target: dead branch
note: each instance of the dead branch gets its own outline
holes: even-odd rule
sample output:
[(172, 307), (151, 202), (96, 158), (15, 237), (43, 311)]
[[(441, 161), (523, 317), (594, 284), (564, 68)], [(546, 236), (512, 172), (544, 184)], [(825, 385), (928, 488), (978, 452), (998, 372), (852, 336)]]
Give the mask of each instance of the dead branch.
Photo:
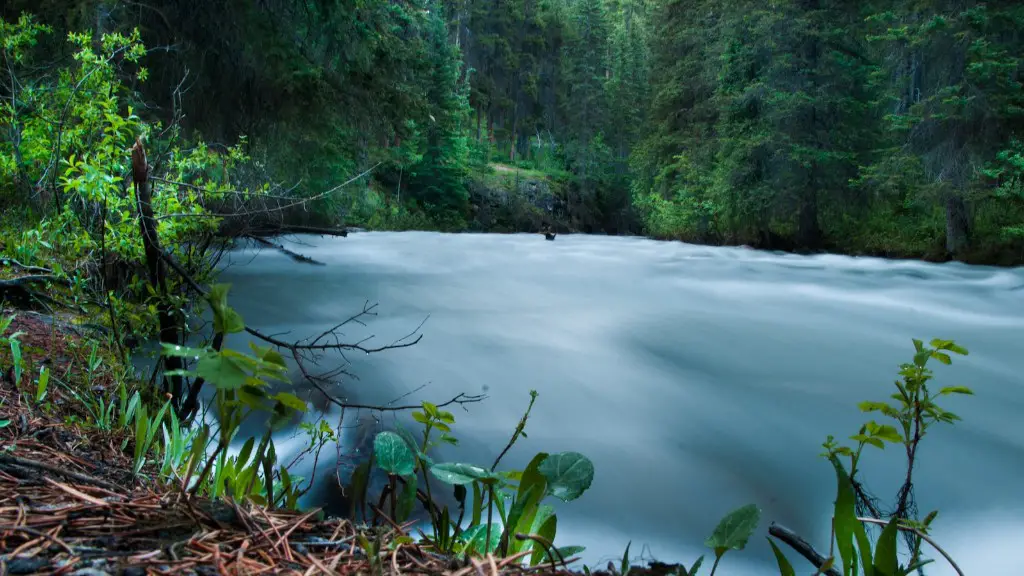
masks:
[(26, 265), (12, 258), (4, 257), (0, 261), (4, 266), (15, 267), (26, 272), (36, 274), (52, 274), (52, 270), (42, 267)]
[[(960, 576), (964, 576), (963, 572), (957, 564), (948, 553), (933, 540), (930, 536), (919, 530), (913, 527), (897, 524), (897, 528), (902, 531), (914, 534), (918, 536), (928, 543), (940, 553), (956, 572)], [(875, 518), (857, 517), (860, 522), (885, 526), (889, 522)], [(898, 521), (896, 518), (890, 521)]]
[[(786, 544), (806, 559), (820, 571), (827, 560), (827, 558), (821, 554), (808, 542), (791, 530), (773, 522), (769, 528), (769, 534)], [(833, 568), (829, 568), (823, 572), (827, 576), (842, 576), (839, 571)]]
[(309, 234), (325, 236), (347, 237), (349, 230), (346, 228), (331, 228), (297, 225), (287, 225), (274, 228), (255, 229), (250, 234), (264, 236), (292, 234)]
[(71, 285), (69, 280), (53, 275), (27, 275), (5, 280), (0, 280), (0, 290), (11, 289), (23, 289), (29, 285), (50, 282), (58, 283), (66, 285)]
[[(364, 304), (363, 310), (314, 338), (310, 343), (303, 344), (302, 341), (289, 343), (246, 326), (245, 331), (271, 345), (290, 351), (305, 379), (309, 382), (332, 403), (342, 408), (368, 409), (383, 412), (392, 412), (419, 409), (421, 405), (382, 406), (355, 404), (349, 404), (335, 398), (325, 390), (321, 384), (322, 380), (310, 374), (304, 363), (303, 353), (334, 350), (339, 351), (360, 351), (367, 354), (408, 347), (415, 345), (422, 339), (422, 334), (417, 334), (423, 322), (411, 333), (389, 344), (376, 347), (367, 347), (362, 344), (372, 337), (353, 344), (337, 341), (337, 329), (349, 323), (362, 323), (360, 317), (366, 315), (376, 315), (373, 311), (376, 305), (368, 306)], [(205, 297), (208, 293), (169, 254), (161, 252), (160, 256), (189, 285), (200, 295)], [(447, 401), (436, 405), (440, 407), (457, 404), (462, 405), (479, 402), (486, 399), (487, 395), (472, 395), (461, 393)], [(328, 335), (335, 337), (335, 343), (319, 343)], [(198, 396), (198, 388), (194, 393), (190, 390), (190, 397)], [(415, 339), (409, 340), (415, 335)]]
[(260, 244), (279, 251), (296, 261), (321, 266), (326, 266), (323, 262), (318, 261), (288, 249), (282, 245), (275, 243), (253, 234), (245, 234), (244, 237), (252, 240)]

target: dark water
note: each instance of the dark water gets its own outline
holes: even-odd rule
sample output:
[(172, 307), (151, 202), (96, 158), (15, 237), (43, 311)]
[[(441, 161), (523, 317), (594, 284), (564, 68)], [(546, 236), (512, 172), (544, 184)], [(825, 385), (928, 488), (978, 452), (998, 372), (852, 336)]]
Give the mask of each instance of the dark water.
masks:
[[(358, 310), (365, 300), (381, 303), (369, 326), (346, 331), (351, 342), (373, 334), (380, 345), (403, 336), (429, 315), (418, 346), (378, 355), (348, 355), (359, 380), (346, 382), (342, 394), (359, 403), (384, 403), (422, 387), (404, 401), (444, 401), (460, 392), (489, 394), (489, 400), (456, 412), (460, 447), (439, 452), (440, 459), (489, 464), (505, 444), (533, 388), (541, 392), (524, 439), (505, 460), (509, 467), (525, 465), (536, 451), (580, 450), (594, 461), (597, 473), (592, 489), (576, 502), (559, 506), (559, 543), (587, 545), (586, 562), (593, 564), (620, 556), (631, 539), (633, 552), (664, 561), (693, 561), (721, 515), (751, 501), (764, 509), (762, 527), (746, 551), (724, 559), (723, 574), (771, 574), (771, 555), (764, 537), (770, 520), (786, 525), (825, 549), (835, 480), (830, 465), (818, 456), (825, 435), (849, 436), (863, 421), (857, 402), (888, 397), (899, 363), (911, 359), (911, 338), (951, 338), (970, 349), (970, 356), (936, 368), (938, 384), (974, 386), (978, 396), (952, 398), (945, 405), (965, 419), (958, 426), (936, 428), (921, 448), (917, 493), (922, 510), (942, 508), (934, 533), (969, 574), (1012, 574), (1011, 561), (1024, 537), (1024, 379), (1024, 271), (833, 256), (806, 257), (616, 237), (560, 236), (552, 243), (537, 235), (444, 235), (429, 233), (358, 233), (343, 239), (304, 237), (288, 245), (328, 266), (301, 265), (276, 252), (236, 252), (224, 279), (234, 284), (231, 301), (250, 325), (298, 338), (313, 335)], [(872, 489), (887, 500), (898, 488), (901, 452), (891, 448), (864, 457)], [(278, 440), (280, 453), (297, 450), (303, 438)], [(329, 500), (329, 477), (310, 503)], [(950, 573), (937, 560), (929, 574)], [(347, 444), (362, 430), (347, 431)]]

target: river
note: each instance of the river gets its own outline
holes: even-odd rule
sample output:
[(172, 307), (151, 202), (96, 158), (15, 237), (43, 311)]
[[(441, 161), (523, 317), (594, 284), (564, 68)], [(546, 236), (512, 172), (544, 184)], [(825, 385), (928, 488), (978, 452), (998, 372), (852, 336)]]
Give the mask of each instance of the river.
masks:
[[(523, 467), (536, 451), (579, 451), (593, 459), (597, 473), (591, 489), (579, 500), (559, 506), (559, 543), (587, 545), (584, 561), (593, 566), (620, 557), (629, 541), (633, 557), (692, 563), (721, 515), (752, 502), (763, 509), (762, 524), (745, 552), (728, 554), (719, 571), (724, 574), (777, 574), (765, 537), (770, 520), (792, 528), (826, 550), (835, 474), (820, 454), (825, 436), (848, 437), (865, 419), (856, 404), (889, 397), (899, 364), (912, 358), (911, 338), (949, 338), (970, 349), (970, 355), (935, 369), (938, 385), (971, 385), (978, 395), (949, 397), (944, 405), (965, 420), (954, 426), (938, 426), (924, 441), (917, 470), (917, 497), (922, 511), (941, 508), (934, 534), (968, 574), (1011, 574), (1024, 533), (1024, 353), (1024, 270), (823, 255), (801, 256), (622, 237), (563, 235), (548, 243), (540, 235), (500, 235), (360, 232), (345, 238), (299, 237), (285, 244), (327, 266), (298, 263), (275, 251), (241, 250), (232, 254), (222, 279), (233, 284), (230, 300), (251, 326), (296, 338), (310, 336), (357, 311), (365, 301), (378, 302), (378, 316), (346, 334), (351, 342), (371, 335), (381, 345), (407, 334), (429, 316), (417, 346), (373, 355), (349, 355), (350, 370), (360, 378), (342, 385), (349, 401), (385, 403), (412, 392), (404, 401), (443, 401), (461, 392), (488, 394), (486, 401), (455, 410), (460, 446), (439, 451), (439, 459), (489, 464), (507, 441), (534, 388), (540, 394), (523, 439), (504, 460), (506, 467)], [(893, 447), (865, 455), (866, 480), (887, 503), (898, 487), (903, 454)], [(939, 558), (928, 574), (950, 574)], [(805, 562), (789, 553), (799, 572), (810, 573)], [(298, 443), (281, 441), (282, 460)], [(328, 477), (310, 505), (332, 488)]]

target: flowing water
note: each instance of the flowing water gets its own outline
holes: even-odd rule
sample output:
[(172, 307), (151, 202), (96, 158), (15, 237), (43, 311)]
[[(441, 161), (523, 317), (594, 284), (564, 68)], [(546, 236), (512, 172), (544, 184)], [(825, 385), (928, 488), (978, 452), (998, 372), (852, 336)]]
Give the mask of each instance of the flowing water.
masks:
[[(534, 388), (541, 393), (523, 438), (504, 461), (507, 467), (523, 467), (536, 451), (580, 451), (593, 459), (597, 474), (591, 489), (578, 501), (559, 506), (559, 543), (587, 545), (586, 562), (592, 565), (620, 557), (629, 540), (635, 557), (693, 562), (721, 515), (743, 504), (756, 502), (764, 511), (761, 527), (746, 551), (725, 557), (722, 574), (773, 574), (771, 554), (764, 537), (771, 520), (798, 531), (822, 550), (827, 546), (835, 474), (819, 452), (828, 433), (845, 439), (865, 420), (856, 403), (887, 398), (899, 364), (912, 358), (911, 338), (951, 338), (971, 350), (969, 356), (935, 368), (939, 385), (972, 385), (977, 396), (948, 398), (945, 406), (965, 419), (957, 425), (939, 427), (924, 441), (917, 470), (917, 499), (923, 511), (941, 508), (935, 534), (969, 574), (1009, 574), (1024, 533), (1024, 353), (1024, 270), (833, 256), (800, 256), (619, 237), (560, 236), (552, 243), (537, 235), (446, 235), (431, 233), (355, 233), (346, 238), (299, 237), (286, 245), (327, 265), (296, 263), (278, 252), (235, 251), (223, 279), (232, 283), (231, 301), (250, 325), (295, 339), (317, 334), (371, 302), (379, 302), (378, 316), (345, 329), (348, 342), (375, 335), (371, 343), (386, 344), (407, 334), (429, 316), (417, 346), (373, 355), (347, 355), (358, 381), (346, 380), (339, 395), (363, 403), (443, 401), (461, 392), (488, 394), (486, 401), (455, 411), (460, 447), (441, 450), (439, 459), (489, 464), (504, 446)], [(893, 447), (865, 456), (869, 487), (888, 503), (898, 487), (903, 454)], [(330, 461), (309, 505), (333, 501), (334, 451), (321, 457)], [(284, 461), (304, 440), (278, 440)], [(928, 574), (951, 573), (937, 561)]]

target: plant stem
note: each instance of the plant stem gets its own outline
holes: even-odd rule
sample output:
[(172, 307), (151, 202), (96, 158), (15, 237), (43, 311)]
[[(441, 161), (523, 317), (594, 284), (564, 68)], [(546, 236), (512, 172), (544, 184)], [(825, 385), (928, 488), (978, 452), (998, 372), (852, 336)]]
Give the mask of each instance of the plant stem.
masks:
[(531, 389), (531, 400), (525, 412), (518, 423), (514, 432), (508, 443), (496, 459), (492, 465), (491, 470), (493, 472), (501, 460), (512, 447), (525, 428), (526, 423), (537, 396), (537, 392)]
[(492, 524), (493, 500), (494, 500), (493, 485), (488, 484), (488, 506), (487, 525), (485, 535), (485, 555), (490, 552), (490, 539)]
[[(435, 512), (434, 502), (432, 495), (430, 481), (426, 461), (421, 462), (428, 503), (427, 508), (431, 519), (434, 538), (435, 543), (439, 541), (440, 527), (439, 528), (440, 519), (436, 510)], [(433, 426), (428, 422), (424, 428), (423, 445), (421, 451), (425, 456), (429, 441), (429, 434)]]
[(715, 573), (719, 564), (722, 555), (716, 553), (716, 558), (711, 571), (710, 576), (714, 576)]

